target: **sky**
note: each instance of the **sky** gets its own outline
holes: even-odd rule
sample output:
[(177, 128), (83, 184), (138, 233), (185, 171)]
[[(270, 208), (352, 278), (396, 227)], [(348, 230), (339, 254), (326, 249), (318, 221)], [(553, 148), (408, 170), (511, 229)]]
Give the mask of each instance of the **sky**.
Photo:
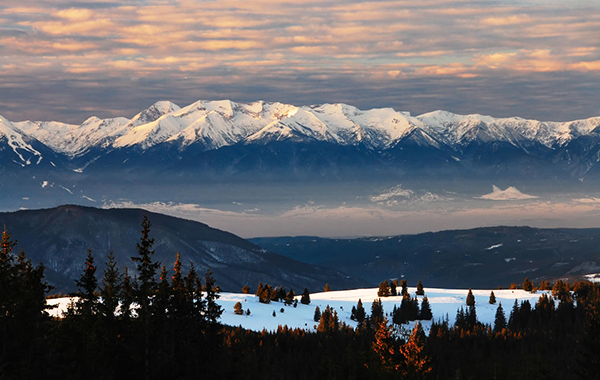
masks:
[(170, 100), (183, 107), (197, 100), (229, 99), (240, 102), (262, 100), (304, 105), (344, 102), (365, 109), (385, 106), (416, 114), (442, 109), (457, 113), (479, 113), (498, 117), (517, 116), (542, 120), (567, 121), (600, 115), (600, 0), (569, 0), (477, 1), (461, 0), (363, 1), (341, 0), (225, 0), (209, 1), (187, 0), (110, 0), (82, 1), (60, 0), (3, 0), (0, 6), (0, 115), (13, 121), (46, 120), (80, 123), (89, 117), (130, 117), (159, 100)]

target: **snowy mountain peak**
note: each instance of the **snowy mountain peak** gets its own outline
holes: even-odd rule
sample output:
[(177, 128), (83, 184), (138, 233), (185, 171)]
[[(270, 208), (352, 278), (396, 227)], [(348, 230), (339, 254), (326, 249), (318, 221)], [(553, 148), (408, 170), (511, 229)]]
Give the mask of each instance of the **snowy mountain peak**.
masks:
[(439, 110), (413, 117), (407, 112), (399, 112), (392, 108), (377, 108), (366, 110), (342, 103), (316, 105), (299, 107), (283, 103), (258, 101), (246, 104), (223, 100), (210, 101), (200, 100), (182, 108), (170, 101), (159, 101), (130, 119), (123, 118), (103, 119), (91, 117), (79, 126), (56, 122), (28, 122), (12, 123), (2, 117), (3, 135), (27, 137), (23, 144), (29, 139), (36, 139), (56, 152), (72, 158), (83, 156), (93, 150), (99, 153), (119, 149), (135, 148), (139, 151), (161, 144), (183, 151), (194, 145), (200, 150), (210, 150), (237, 144), (264, 144), (290, 139), (294, 141), (320, 141), (345, 146), (358, 146), (377, 151), (404, 146), (403, 140), (417, 146), (454, 150), (453, 156), (460, 157), (467, 148), (490, 144), (508, 145), (527, 152), (533, 146), (553, 150), (565, 145), (580, 137), (596, 133), (600, 130), (600, 117), (568, 122), (543, 122), (515, 117), (499, 118), (477, 114), (461, 115)]
[(151, 106), (147, 109), (134, 116), (131, 121), (133, 125), (139, 125), (155, 121), (164, 115), (180, 109), (179, 106), (169, 101), (158, 101)]

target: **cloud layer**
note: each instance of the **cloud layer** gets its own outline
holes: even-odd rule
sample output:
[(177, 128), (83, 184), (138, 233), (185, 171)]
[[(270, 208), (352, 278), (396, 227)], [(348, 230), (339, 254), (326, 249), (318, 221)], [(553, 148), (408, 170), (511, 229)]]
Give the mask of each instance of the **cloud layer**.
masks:
[(44, 119), (78, 122), (89, 116), (129, 116), (159, 99), (169, 99), (184, 105), (199, 99), (276, 100), (300, 105), (327, 102), (347, 102), (362, 108), (389, 106), (418, 113), (441, 108), (460, 113), (478, 112), (501, 116), (516, 115), (546, 120), (566, 120), (599, 115), (600, 53), (600, 3), (589, 1), (564, 2), (531, 0), (518, 2), (442, 0), (404, 1), (292, 0), (233, 0), (211, 1), (185, 0), (100, 0), (87, 2), (31, 0), (27, 1), (5, 0), (0, 7), (0, 105), (0, 114), (13, 120)]

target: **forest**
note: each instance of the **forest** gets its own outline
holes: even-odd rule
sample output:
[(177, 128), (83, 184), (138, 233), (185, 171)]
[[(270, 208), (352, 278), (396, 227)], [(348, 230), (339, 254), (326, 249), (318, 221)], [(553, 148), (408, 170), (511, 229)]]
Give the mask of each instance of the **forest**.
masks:
[[(406, 291), (406, 283), (385, 280), (380, 284), (379, 297), (398, 296), (402, 299), (392, 313), (385, 315), (376, 299), (367, 311), (360, 300), (351, 313), (358, 327), (352, 327), (340, 322), (334, 309), (315, 310), (316, 331), (280, 327), (275, 331), (258, 332), (220, 324), (221, 308), (217, 302), (220, 290), (210, 270), (200, 275), (193, 266), (183, 274), (180, 256), (176, 254), (172, 270), (155, 260), (149, 220), (145, 217), (141, 225), (141, 236), (131, 259), (135, 275), (118, 268), (112, 254), (107, 255), (105, 272), (97, 274), (94, 253), (89, 249), (83, 271), (76, 283), (78, 290), (66, 313), (60, 318), (49, 317), (46, 299), (52, 290), (45, 280), (43, 263), (35, 267), (22, 250), (15, 254), (17, 244), (4, 229), (0, 251), (0, 378), (93, 379), (139, 378), (152, 379), (504, 379), (597, 379), (600, 372), (600, 285), (587, 281), (570, 284), (559, 280), (552, 284), (546, 281), (536, 286), (527, 278), (522, 287), (530, 291), (545, 290), (534, 305), (528, 301), (515, 302), (506, 318), (500, 304), (493, 326), (478, 322), (473, 299), (467, 296), (464, 308), (457, 310), (456, 322), (450, 325), (447, 319), (434, 321), (428, 335), (417, 321), (431, 318), (430, 306), (423, 301), (420, 308)], [(264, 302), (294, 303), (294, 292), (260, 283), (257, 292)], [(400, 334), (399, 325), (416, 321), (410, 334)], [(299, 301), (310, 305), (310, 296), (306, 289)], [(492, 291), (489, 302), (495, 303)]]

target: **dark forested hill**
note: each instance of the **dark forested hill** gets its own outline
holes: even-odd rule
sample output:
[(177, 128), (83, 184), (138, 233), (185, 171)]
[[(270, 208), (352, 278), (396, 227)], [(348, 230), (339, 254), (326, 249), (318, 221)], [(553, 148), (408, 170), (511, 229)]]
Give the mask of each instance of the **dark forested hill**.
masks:
[(155, 258), (171, 270), (178, 251), (186, 271), (189, 267), (189, 262), (193, 262), (198, 272), (203, 273), (209, 266), (222, 290), (240, 291), (244, 284), (254, 288), (262, 281), (277, 286), (285, 286), (300, 290), (304, 288), (321, 289), (326, 282), (337, 288), (350, 288), (365, 284), (337, 271), (299, 262), (269, 251), (230, 233), (213, 228), (201, 223), (136, 209), (100, 209), (69, 205), (50, 209), (0, 213), (0, 222), (18, 243), (16, 250), (24, 249), (27, 255), (34, 263), (43, 262), (46, 267), (46, 274), (50, 283), (57, 287), (57, 291), (68, 291), (74, 288), (74, 279), (81, 277), (88, 248), (92, 248), (101, 275), (108, 253), (112, 250), (121, 269), (128, 265), (131, 271), (135, 267), (130, 259), (136, 252), (136, 244), (140, 238), (141, 222), (145, 213), (152, 224), (150, 236), (155, 239)]
[(316, 265), (329, 266), (375, 284), (387, 278), (405, 278), (413, 287), (420, 278), (427, 286), (444, 287), (475, 287), (492, 288), (509, 285), (513, 282), (520, 284), (526, 276), (537, 282), (544, 279), (573, 278), (589, 273), (600, 272), (600, 229), (541, 229), (525, 227), (491, 227), (466, 230), (456, 230), (422, 234), (375, 238), (343, 239), (329, 239), (314, 237), (286, 237), (249, 239), (254, 243), (294, 259)]

